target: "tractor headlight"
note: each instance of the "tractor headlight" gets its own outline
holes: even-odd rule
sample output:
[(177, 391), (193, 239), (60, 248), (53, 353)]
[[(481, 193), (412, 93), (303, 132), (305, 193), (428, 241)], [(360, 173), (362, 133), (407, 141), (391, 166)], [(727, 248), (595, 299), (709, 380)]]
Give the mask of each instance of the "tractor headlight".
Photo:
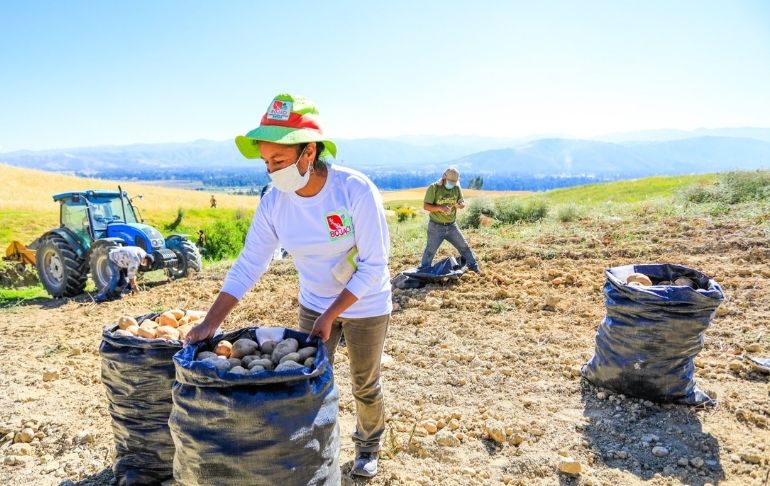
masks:
[(152, 239), (151, 242), (152, 246), (155, 247), (161, 247), (162, 245), (162, 244), (161, 240), (157, 239)]

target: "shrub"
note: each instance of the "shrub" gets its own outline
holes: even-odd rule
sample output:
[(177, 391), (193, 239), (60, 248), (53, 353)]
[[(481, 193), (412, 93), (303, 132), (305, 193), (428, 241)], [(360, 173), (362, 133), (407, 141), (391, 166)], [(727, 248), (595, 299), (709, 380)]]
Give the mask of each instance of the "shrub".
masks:
[(524, 203), (516, 201), (504, 199), (498, 199), (495, 203), (495, 217), (504, 224), (513, 224), (522, 222), (526, 222), (530, 223), (539, 221), (545, 218), (548, 212), (548, 204), (544, 201), (535, 200)]
[(687, 187), (681, 192), (681, 196), (688, 202), (699, 204), (708, 203), (735, 204), (753, 201), (761, 201), (770, 199), (770, 171), (743, 172), (732, 172), (721, 174), (713, 185), (699, 185)]
[(577, 207), (574, 203), (562, 207), (558, 210), (557, 215), (557, 219), (561, 222), (570, 222), (574, 221), (579, 217), (579, 213)]
[(175, 219), (172, 223), (165, 225), (165, 229), (168, 231), (175, 231), (183, 221), (185, 214), (185, 210), (182, 208), (178, 208), (177, 215)]
[(207, 237), (205, 248), (207, 257), (212, 260), (218, 260), (235, 257), (239, 254), (243, 247), (250, 223), (248, 219), (234, 219), (236, 220), (217, 221), (211, 225), (205, 226), (204, 231)]
[(461, 211), (458, 223), (461, 228), (478, 228), (480, 225), (480, 219), (481, 215), (492, 217), (496, 216), (491, 202), (487, 199), (483, 198), (473, 198), (468, 204), (465, 209)]
[(415, 218), (417, 214), (415, 210), (411, 207), (407, 206), (402, 206), (395, 209), (395, 214), (396, 212), (398, 222), (402, 222)]

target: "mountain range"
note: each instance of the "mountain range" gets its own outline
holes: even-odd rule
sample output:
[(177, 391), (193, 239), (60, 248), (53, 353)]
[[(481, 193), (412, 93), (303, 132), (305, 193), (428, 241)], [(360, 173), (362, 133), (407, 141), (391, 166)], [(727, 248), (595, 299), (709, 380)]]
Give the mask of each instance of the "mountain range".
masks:
[[(368, 172), (430, 173), (442, 170), (449, 165), (457, 165), (464, 173), (483, 174), (504, 174), (551, 177), (583, 176), (587, 175), (621, 177), (709, 172), (743, 169), (748, 170), (770, 168), (770, 128), (723, 128), (691, 131), (664, 130), (605, 135), (594, 139), (546, 138), (531, 137), (524, 139), (463, 136), (417, 136), (383, 139), (376, 138), (335, 140), (339, 149), (338, 159), (341, 163)], [(128, 174), (145, 170), (216, 169), (263, 167), (258, 161), (243, 159), (232, 141), (199, 140), (186, 143), (146, 144), (0, 153), (0, 162), (22, 167), (97, 176), (101, 173), (120, 171)]]

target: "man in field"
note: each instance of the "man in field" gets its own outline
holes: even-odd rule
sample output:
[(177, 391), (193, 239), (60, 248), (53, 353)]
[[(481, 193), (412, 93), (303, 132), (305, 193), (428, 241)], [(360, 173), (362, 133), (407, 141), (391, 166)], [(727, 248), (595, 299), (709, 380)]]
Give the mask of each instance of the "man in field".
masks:
[(93, 299), (98, 303), (121, 297), (124, 290), (127, 286), (130, 288), (131, 293), (138, 293), (139, 289), (136, 280), (136, 276), (139, 269), (140, 265), (149, 269), (154, 262), (154, 257), (138, 247), (130, 246), (113, 248), (109, 250), (108, 259), (112, 277), (108, 285)]
[(459, 171), (453, 167), (449, 167), (444, 173), (440, 179), (428, 187), (424, 200), (424, 209), (430, 213), (430, 218), (427, 230), (427, 243), (422, 258), (420, 270), (426, 270), (430, 268), (434, 257), (441, 243), (446, 240), (455, 247), (465, 260), (469, 270), (480, 273), (480, 269), (475, 257), (456, 222), (456, 211), (465, 207), (462, 191), (459, 182)]

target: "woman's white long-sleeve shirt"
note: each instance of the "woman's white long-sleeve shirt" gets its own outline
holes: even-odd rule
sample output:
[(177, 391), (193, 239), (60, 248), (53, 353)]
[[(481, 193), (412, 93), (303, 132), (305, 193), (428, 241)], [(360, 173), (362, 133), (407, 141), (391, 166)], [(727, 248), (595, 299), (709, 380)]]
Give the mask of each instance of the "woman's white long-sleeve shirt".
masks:
[[(389, 236), (381, 195), (374, 184), (364, 174), (349, 168), (329, 164), (327, 180), (321, 191), (313, 197), (301, 197), (294, 193), (284, 193), (275, 189), (268, 191), (260, 202), (252, 221), (243, 250), (227, 275), (222, 290), (240, 300), (243, 296), (259, 279), (267, 269), (274, 251), (280, 245), (289, 252), (299, 273), (300, 285), (299, 301), (304, 307), (323, 313), (345, 288), (359, 299), (340, 316), (351, 318), (373, 317), (388, 314), (392, 311), (390, 276), (388, 268)], [(341, 284), (334, 279), (331, 270), (354, 245), (358, 250), (358, 269), (347, 284)]]

